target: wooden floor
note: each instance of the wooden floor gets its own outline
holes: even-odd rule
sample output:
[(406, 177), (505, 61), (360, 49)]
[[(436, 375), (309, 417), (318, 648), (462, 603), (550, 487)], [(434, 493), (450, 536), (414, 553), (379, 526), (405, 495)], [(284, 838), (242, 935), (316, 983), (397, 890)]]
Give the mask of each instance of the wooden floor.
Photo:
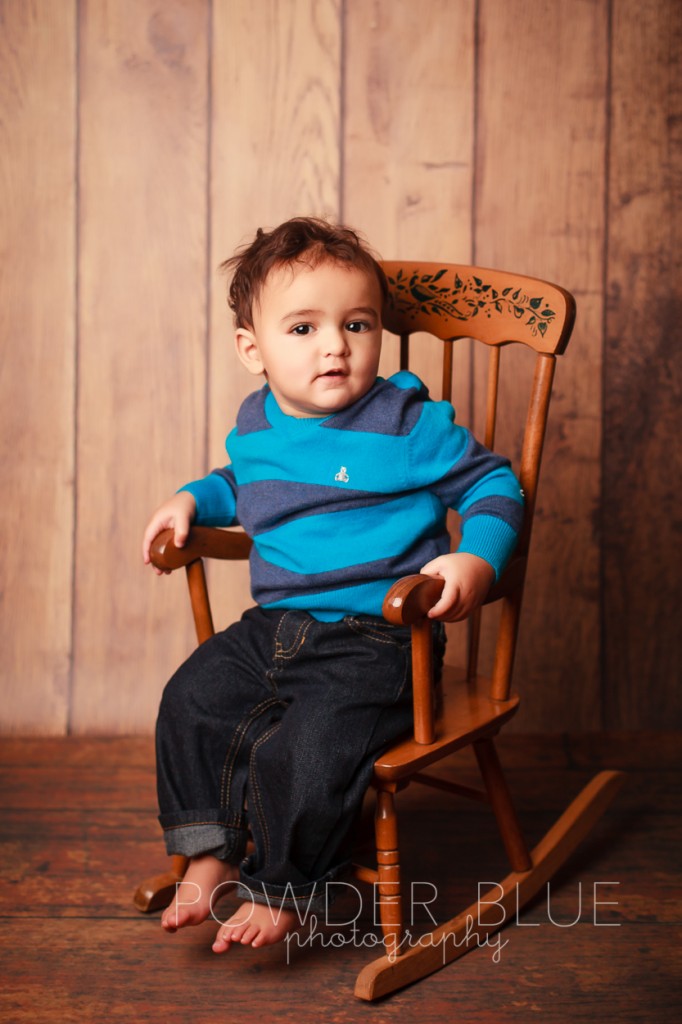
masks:
[[(335, 918), (294, 944), (257, 951), (239, 948), (220, 958), (210, 951), (214, 922), (171, 937), (162, 933), (157, 914), (145, 918), (134, 910), (131, 894), (140, 878), (166, 868), (156, 817), (152, 743), (147, 739), (2, 740), (0, 746), (2, 828), (0, 1021), (6, 1022), (207, 1022), (286, 1021), (297, 1022), (492, 1022), (669, 1021), (681, 1018), (680, 792), (679, 735), (624, 737), (509, 737), (500, 741), (500, 752), (529, 842), (534, 843), (597, 767), (625, 768), (629, 774), (626, 786), (592, 835), (541, 897), (501, 933), (500, 944), (476, 949), (419, 984), (372, 1005), (353, 998), (354, 976), (371, 958), (378, 933), (372, 922), (371, 889), (359, 885), (331, 908)], [(488, 808), (415, 787), (400, 795), (405, 868), (416, 882), (414, 934), (428, 929), (427, 911), (416, 902), (434, 898), (429, 908), (440, 921), (477, 899), (477, 886), (507, 873)], [(446, 853), (419, 850), (418, 842), (430, 826), (449, 845)], [(470, 762), (464, 757), (446, 771), (466, 781), (475, 779)], [(357, 917), (356, 932), (339, 922)]]

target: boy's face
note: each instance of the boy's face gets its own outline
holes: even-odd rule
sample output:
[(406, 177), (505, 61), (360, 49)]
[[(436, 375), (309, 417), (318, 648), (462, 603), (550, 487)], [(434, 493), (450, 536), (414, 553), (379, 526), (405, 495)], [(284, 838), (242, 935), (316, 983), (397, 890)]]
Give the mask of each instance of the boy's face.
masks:
[(381, 345), (381, 294), (378, 280), (358, 268), (324, 261), (313, 268), (306, 264), (274, 268), (268, 276), (253, 311), (253, 330), (238, 328), (236, 339), (239, 357), (251, 374), (265, 373), (270, 387), (282, 411), (294, 417), (323, 417), (339, 411), (362, 397), (376, 381)]

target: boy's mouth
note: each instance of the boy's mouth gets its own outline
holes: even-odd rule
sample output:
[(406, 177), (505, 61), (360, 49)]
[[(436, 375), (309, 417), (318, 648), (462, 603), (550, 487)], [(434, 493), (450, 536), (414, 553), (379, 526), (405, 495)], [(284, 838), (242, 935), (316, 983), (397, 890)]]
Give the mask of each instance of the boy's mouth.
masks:
[(318, 375), (320, 377), (344, 377), (348, 375), (346, 371), (340, 368), (335, 368), (337, 369), (332, 369)]

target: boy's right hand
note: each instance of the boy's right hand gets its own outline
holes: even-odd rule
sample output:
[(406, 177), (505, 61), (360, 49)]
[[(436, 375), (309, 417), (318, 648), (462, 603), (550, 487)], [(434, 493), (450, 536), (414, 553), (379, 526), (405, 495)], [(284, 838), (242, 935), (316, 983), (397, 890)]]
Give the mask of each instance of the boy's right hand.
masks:
[[(189, 532), (190, 526), (196, 515), (196, 502), (192, 494), (187, 491), (180, 491), (157, 509), (151, 518), (145, 530), (143, 540), (143, 559), (145, 564), (151, 564), (151, 556), (150, 551), (153, 540), (162, 531), (169, 528), (174, 530), (174, 542), (177, 547), (182, 547), (186, 542)], [(158, 576), (163, 574), (163, 570), (153, 567)]]

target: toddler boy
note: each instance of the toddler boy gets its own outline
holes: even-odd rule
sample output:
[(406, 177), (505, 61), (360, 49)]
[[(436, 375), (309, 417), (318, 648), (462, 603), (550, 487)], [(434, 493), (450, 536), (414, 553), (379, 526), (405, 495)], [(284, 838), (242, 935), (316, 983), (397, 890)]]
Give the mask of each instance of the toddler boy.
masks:
[[(348, 837), (379, 753), (411, 726), (410, 632), (381, 618), (382, 600), (394, 580), (417, 571), (444, 578), (443, 594), (428, 615), (443, 622), (464, 618), (480, 604), (514, 548), (523, 513), (520, 488), (506, 460), (485, 450), (455, 419), (450, 403), (431, 401), (420, 379), (404, 371), (387, 380), (377, 377), (386, 282), (381, 268), (353, 231), (310, 218), (296, 218), (257, 238), (224, 266), (235, 271), (230, 288), (238, 357), (249, 373), (265, 376), (266, 384), (244, 401), (226, 444), (231, 464), (187, 485), (155, 512), (144, 533), (143, 556), (148, 564), (153, 537), (170, 527), (181, 547), (192, 522), (225, 527), (239, 522), (253, 539), (250, 569), (254, 606), (240, 620), (199, 647), (165, 687), (157, 725), (158, 796), (167, 850), (191, 858), (187, 873), (161, 923), (169, 931), (205, 920), (226, 883), (237, 883), (247, 901), (220, 927), (212, 949), (224, 953), (233, 941), (259, 946), (282, 939), (308, 912), (325, 908), (326, 888), (349, 864)], [(450, 506), (462, 514), (462, 539), (457, 553), (450, 553), (445, 520)], [(247, 835), (251, 834), (254, 849), (246, 856)]]

